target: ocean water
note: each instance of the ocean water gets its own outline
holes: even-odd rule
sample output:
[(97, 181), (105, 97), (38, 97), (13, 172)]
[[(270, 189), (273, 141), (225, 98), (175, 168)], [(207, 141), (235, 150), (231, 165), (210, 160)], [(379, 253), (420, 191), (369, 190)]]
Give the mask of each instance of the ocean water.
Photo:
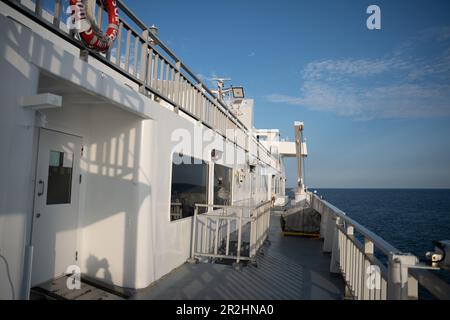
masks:
[[(432, 240), (450, 240), (450, 189), (310, 189), (310, 191), (317, 190), (318, 194), (364, 226), (377, 234), (398, 249), (404, 252), (409, 252), (417, 256), (420, 260), (425, 261), (425, 253), (434, 249)], [(435, 273), (450, 284), (450, 271), (441, 270)], [(433, 299), (424, 289), (419, 289), (419, 294), (422, 299)], [(286, 192), (291, 198), (294, 192), (292, 188)], [(386, 257), (377, 254), (381, 261), (386, 262)]]
[(317, 189), (318, 194), (357, 221), (383, 238), (399, 250), (412, 253), (420, 258), (424, 258), (426, 252), (433, 249), (432, 240), (450, 240), (450, 189), (444, 189), (325, 189)]

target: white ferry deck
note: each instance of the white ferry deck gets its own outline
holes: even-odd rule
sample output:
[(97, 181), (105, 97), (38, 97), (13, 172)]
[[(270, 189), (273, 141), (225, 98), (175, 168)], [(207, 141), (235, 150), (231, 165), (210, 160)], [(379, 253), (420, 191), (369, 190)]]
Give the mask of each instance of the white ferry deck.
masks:
[[(279, 212), (271, 212), (270, 205), (275, 197), (286, 205), (284, 157), (297, 157), (300, 173), (302, 164), (301, 158), (307, 155), (300, 134), (304, 123), (295, 122), (296, 142), (280, 141), (278, 130), (253, 128), (253, 99), (237, 99), (234, 112), (210, 89), (140, 20), (119, 0), (120, 26), (115, 48), (104, 54), (88, 51), (67, 26), (61, 1), (25, 0), (0, 0), (0, 78), (3, 82), (0, 145), (4, 152), (0, 160), (1, 185), (0, 190), (0, 257), (6, 262), (0, 271), (0, 299), (31, 299), (34, 288), (41, 286), (54, 290), (75, 274), (92, 278), (111, 288), (109, 296), (95, 290), (96, 285), (87, 284), (62, 298), (87, 298), (101, 300), (106, 298), (155, 299), (290, 299), (420, 300), (419, 288), (425, 289), (437, 299), (450, 299), (450, 285), (434, 274), (437, 269), (423, 263), (413, 254), (399, 250), (328, 202), (300, 185), (301, 196), (320, 216), (320, 240), (284, 236), (281, 232)], [(190, 264), (185, 261), (223, 258), (248, 264), (237, 270), (232, 265), (207, 263)], [(179, 138), (199, 136), (202, 147), (180, 148)], [(174, 170), (174, 157), (188, 157), (185, 170)], [(188, 179), (181, 173), (190, 172), (199, 182), (186, 189)], [(104, 7), (97, 7), (98, 21), (104, 14)], [(242, 203), (251, 198), (255, 205), (245, 207)], [(53, 172), (59, 172), (60, 180), (53, 179)], [(234, 159), (227, 167), (226, 158)], [(373, 276), (377, 283), (368, 285)], [(236, 245), (236, 255), (229, 247)]]
[(257, 266), (250, 264), (237, 271), (231, 265), (205, 263), (191, 264), (187, 263), (181, 266), (146, 289), (139, 290), (131, 299), (139, 299), (164, 300), (169, 299), (192, 300), (311, 300), (340, 300), (344, 298), (344, 282), (340, 274), (333, 274), (329, 272), (330, 264), (330, 254), (322, 252), (323, 241), (318, 239), (284, 236), (281, 232), (279, 217), (277, 213), (273, 211), (270, 222), (269, 243), (264, 245), (262, 251), (257, 257)]

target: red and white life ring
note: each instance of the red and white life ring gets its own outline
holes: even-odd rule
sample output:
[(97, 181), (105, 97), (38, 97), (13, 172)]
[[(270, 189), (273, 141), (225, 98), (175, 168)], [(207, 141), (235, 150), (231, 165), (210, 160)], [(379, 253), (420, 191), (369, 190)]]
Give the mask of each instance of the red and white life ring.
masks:
[(94, 12), (94, 7), (96, 4), (96, 0), (70, 0), (70, 2), (72, 13), (72, 21), (81, 39), (86, 46), (91, 49), (103, 53), (108, 51), (117, 37), (119, 26), (119, 16), (117, 2), (116, 0), (102, 0), (107, 11), (108, 15), (108, 27), (105, 33), (96, 23), (96, 20), (93, 14)]

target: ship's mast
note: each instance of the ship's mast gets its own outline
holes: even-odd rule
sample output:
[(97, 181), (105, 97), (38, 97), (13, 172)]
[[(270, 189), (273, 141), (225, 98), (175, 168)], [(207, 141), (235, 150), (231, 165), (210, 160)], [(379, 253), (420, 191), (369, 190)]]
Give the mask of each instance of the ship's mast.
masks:
[(212, 92), (217, 95), (217, 97), (220, 101), (224, 101), (225, 95), (226, 94), (230, 92), (231, 92), (232, 89), (230, 88), (224, 89), (224, 85), (225, 81), (231, 81), (231, 79), (227, 78), (212, 78), (211, 81), (215, 81), (217, 84), (217, 90), (213, 90)]
[(305, 188), (304, 177), (303, 159), (306, 155), (306, 150), (303, 150), (305, 145), (303, 142), (303, 136), (304, 122), (294, 122), (295, 131), (296, 147), (297, 169), (297, 181), (296, 198), (296, 202), (300, 201), (304, 199), (306, 194)]

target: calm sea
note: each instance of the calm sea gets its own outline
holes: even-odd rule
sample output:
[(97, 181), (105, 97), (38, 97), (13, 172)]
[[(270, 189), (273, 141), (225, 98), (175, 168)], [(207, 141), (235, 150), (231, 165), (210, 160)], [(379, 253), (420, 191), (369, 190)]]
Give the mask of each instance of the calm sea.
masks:
[[(450, 240), (450, 189), (317, 189), (318, 194), (357, 221), (383, 238), (399, 250), (415, 254), (419, 259), (424, 260), (426, 252), (434, 249), (432, 244), (432, 240)], [(450, 272), (438, 272), (441, 276), (450, 282)]]

